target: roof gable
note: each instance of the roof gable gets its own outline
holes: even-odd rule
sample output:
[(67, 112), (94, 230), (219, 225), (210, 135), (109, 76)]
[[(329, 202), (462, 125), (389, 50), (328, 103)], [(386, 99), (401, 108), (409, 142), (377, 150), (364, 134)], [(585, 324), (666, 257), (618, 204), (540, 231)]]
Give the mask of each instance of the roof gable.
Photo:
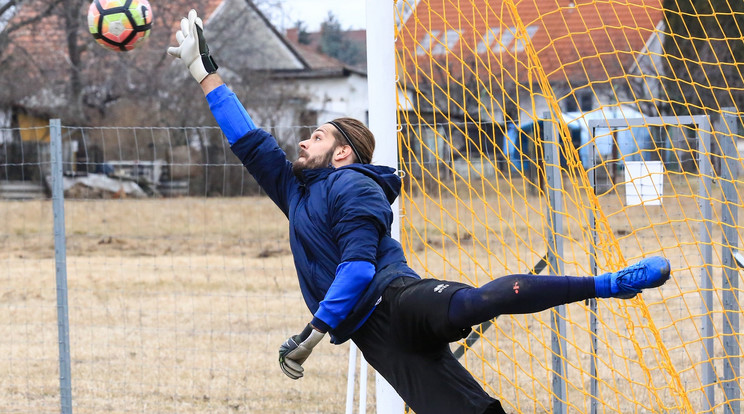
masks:
[(447, 2), (420, 3), (401, 30), (397, 48), (406, 52), (407, 65), (427, 66), (429, 61), (440, 62), (444, 59), (483, 66), (493, 73), (505, 73), (519, 83), (527, 83), (527, 69), (534, 66), (530, 63), (530, 50), (527, 46), (528, 39), (536, 58), (550, 81), (576, 82), (605, 81), (622, 74), (624, 69), (635, 61), (635, 54), (643, 50), (646, 42), (663, 16), (660, 0), (614, 0), (601, 2), (590, 0), (519, 0), (512, 11), (503, 0), (474, 0), (468, 4)]
[(255, 70), (298, 70), (307, 69), (308, 65), (302, 56), (276, 29), (256, 6), (251, 1), (243, 0), (223, 0), (221, 4), (205, 22), (205, 33), (208, 32), (210, 47), (217, 58), (224, 56), (221, 60), (230, 59), (230, 67)]

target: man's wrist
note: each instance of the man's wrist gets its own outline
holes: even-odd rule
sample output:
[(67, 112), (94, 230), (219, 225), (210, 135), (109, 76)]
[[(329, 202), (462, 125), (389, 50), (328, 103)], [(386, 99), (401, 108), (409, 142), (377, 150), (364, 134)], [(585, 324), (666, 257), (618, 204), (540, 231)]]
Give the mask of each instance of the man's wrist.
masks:
[(207, 75), (201, 80), (200, 84), (205, 96), (218, 87), (224, 84), (224, 82), (221, 78), (218, 73), (212, 73)]
[(310, 323), (310, 324), (313, 328), (319, 332), (323, 333), (327, 333), (330, 329), (330, 326), (317, 317), (314, 317)]

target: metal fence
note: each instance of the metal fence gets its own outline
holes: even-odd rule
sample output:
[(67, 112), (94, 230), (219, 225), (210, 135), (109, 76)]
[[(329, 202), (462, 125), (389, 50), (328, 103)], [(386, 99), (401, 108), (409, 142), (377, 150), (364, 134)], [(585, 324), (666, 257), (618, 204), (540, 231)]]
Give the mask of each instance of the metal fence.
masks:
[[(223, 137), (216, 128), (73, 128), (50, 122), (51, 141), (32, 144), (47, 151), (50, 156), (5, 163), (5, 167), (38, 171), (34, 181), (21, 181), (11, 174), (2, 178), (5, 184), (28, 183), (43, 187), (41, 192), (0, 200), (0, 263), (0, 356), (0, 412), (19, 413), (64, 413), (137, 412), (239, 412), (262, 413), (292, 412), (315, 413), (343, 412), (348, 400), (349, 345), (321, 344), (306, 365), (306, 376), (297, 382), (285, 377), (278, 365), (278, 347), (289, 336), (298, 333), (311, 317), (301, 297), (287, 240), (287, 219), (255, 186), (254, 182), (237, 160), (222, 160), (233, 155), (215, 142)], [(349, 402), (363, 407), (374, 404), (374, 396), (355, 396)], [(189, 150), (180, 145), (194, 136)], [(201, 146), (209, 135), (215, 143)]]

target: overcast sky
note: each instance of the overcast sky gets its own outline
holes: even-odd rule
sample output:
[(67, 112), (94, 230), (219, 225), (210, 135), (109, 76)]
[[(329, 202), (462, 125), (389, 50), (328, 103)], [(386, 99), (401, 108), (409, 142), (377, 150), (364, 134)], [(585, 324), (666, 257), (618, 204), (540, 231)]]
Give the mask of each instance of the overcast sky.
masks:
[(321, 22), (325, 21), (329, 11), (331, 10), (341, 25), (341, 29), (364, 29), (366, 25), (366, 0), (283, 0), (281, 10), (263, 10), (267, 15), (280, 30), (286, 28), (292, 27), (297, 20), (304, 21), (309, 31), (319, 31)]

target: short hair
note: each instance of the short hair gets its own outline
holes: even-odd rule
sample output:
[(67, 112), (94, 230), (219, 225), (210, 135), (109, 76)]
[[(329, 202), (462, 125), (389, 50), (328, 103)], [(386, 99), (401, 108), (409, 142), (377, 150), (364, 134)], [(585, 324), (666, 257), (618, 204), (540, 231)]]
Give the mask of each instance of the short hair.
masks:
[(337, 143), (344, 145), (350, 145), (358, 152), (357, 162), (367, 164), (371, 162), (375, 147), (375, 138), (371, 131), (360, 121), (356, 119), (348, 117), (335, 118), (332, 122), (334, 123), (344, 131), (353, 142), (350, 144), (340, 131), (334, 131), (333, 135)]

